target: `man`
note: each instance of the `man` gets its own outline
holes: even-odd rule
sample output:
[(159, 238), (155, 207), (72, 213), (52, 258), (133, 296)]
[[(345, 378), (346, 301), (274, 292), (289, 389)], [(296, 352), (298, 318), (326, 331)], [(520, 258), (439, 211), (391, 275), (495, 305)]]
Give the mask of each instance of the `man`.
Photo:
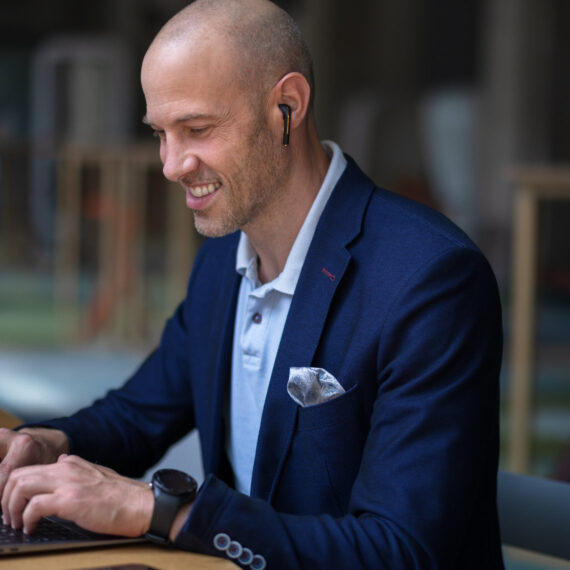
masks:
[[(180, 548), (226, 556), (253, 568), (502, 568), (496, 509), (498, 378), (501, 355), (501, 316), (495, 281), (485, 259), (465, 235), (439, 214), (376, 187), (334, 143), (320, 143), (314, 123), (312, 65), (300, 35), (290, 17), (267, 0), (198, 0), (173, 18), (159, 33), (144, 58), (141, 77), (147, 105), (145, 120), (158, 135), (165, 176), (181, 184), (198, 230), (210, 237), (195, 261), (186, 299), (167, 324), (160, 345), (124, 387), (71, 417), (1, 434), (4, 519), (32, 533), (40, 516), (54, 513), (93, 530), (125, 535), (167, 535)], [(147, 485), (125, 477), (139, 475), (162, 455), (167, 447), (196, 426), (200, 435), (206, 478), (196, 497), (183, 480), (171, 485), (162, 474), (155, 482), (156, 501)], [(319, 377), (315, 405), (295, 380)], [(175, 498), (179, 483), (184, 488), (162, 523), (164, 493)], [(324, 401), (324, 386), (332, 389), (334, 398)]]

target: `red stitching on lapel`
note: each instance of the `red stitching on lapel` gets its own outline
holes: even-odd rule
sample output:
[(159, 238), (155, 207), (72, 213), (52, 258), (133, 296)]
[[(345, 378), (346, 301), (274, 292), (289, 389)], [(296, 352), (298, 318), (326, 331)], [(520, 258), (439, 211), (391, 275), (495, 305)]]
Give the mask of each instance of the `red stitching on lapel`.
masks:
[(336, 278), (336, 276), (328, 271), (327, 269), (323, 267), (321, 270), (322, 273), (328, 277), (331, 282), (334, 282)]

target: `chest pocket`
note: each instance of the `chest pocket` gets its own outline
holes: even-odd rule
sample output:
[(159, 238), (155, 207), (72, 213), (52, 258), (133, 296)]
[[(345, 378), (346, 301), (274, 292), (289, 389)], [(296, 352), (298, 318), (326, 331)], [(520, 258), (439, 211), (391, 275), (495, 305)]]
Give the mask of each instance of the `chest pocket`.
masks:
[(299, 407), (296, 427), (291, 446), (281, 477), (275, 497), (275, 505), (280, 511), (298, 514), (311, 514), (328, 513), (338, 517), (346, 512), (353, 483), (359, 468), (363, 449), (368, 430), (368, 419), (363, 411), (359, 386), (355, 385), (342, 395), (336, 398), (315, 406)]

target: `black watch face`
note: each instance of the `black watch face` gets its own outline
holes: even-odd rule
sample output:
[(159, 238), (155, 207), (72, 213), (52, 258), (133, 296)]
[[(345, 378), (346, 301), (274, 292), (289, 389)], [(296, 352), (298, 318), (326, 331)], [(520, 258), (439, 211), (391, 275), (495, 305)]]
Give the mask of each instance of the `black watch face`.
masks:
[(178, 470), (172, 469), (162, 469), (154, 473), (153, 484), (169, 494), (177, 496), (184, 496), (196, 493), (197, 487), (197, 482), (189, 475)]

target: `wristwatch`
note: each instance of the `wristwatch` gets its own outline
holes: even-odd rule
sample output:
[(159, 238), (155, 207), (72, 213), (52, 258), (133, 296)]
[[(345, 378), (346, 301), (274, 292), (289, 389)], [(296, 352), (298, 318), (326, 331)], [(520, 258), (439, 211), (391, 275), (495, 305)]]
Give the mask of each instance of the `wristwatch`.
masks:
[(145, 537), (154, 542), (161, 544), (169, 543), (169, 535), (172, 524), (177, 513), (182, 506), (193, 501), (196, 497), (198, 485), (194, 478), (184, 472), (173, 469), (160, 469), (154, 473), (150, 486), (153, 490), (154, 496), (154, 507), (150, 527)]

